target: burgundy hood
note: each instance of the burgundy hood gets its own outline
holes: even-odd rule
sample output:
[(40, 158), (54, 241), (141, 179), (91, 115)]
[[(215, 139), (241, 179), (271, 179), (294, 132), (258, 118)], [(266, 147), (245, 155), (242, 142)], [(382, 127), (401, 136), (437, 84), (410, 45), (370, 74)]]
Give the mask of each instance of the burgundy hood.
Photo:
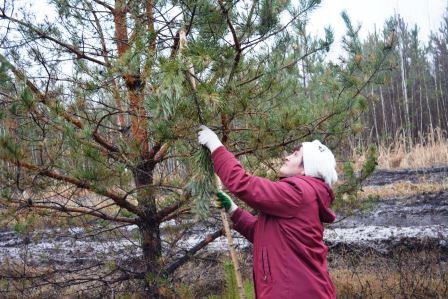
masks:
[(331, 223), (335, 220), (336, 216), (334, 212), (329, 208), (335, 197), (333, 191), (329, 185), (325, 183), (325, 181), (321, 179), (309, 176), (299, 176), (299, 178), (305, 181), (316, 191), (319, 208), (319, 215), (321, 222), (327, 223)]

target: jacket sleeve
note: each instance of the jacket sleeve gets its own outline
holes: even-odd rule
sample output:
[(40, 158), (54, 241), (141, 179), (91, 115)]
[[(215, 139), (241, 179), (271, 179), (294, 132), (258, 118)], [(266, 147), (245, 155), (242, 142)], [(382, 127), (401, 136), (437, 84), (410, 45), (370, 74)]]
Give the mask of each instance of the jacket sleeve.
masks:
[(253, 243), (254, 235), (258, 218), (247, 211), (246, 211), (241, 208), (237, 208), (237, 210), (235, 210), (231, 216), (231, 219), (233, 223), (233, 228), (246, 238), (246, 239), (252, 243)]
[(237, 159), (223, 145), (212, 153), (212, 157), (214, 164), (214, 169), (216, 173), (220, 178), (222, 182), (230, 192), (245, 202), (251, 207), (263, 213), (279, 217), (287, 217), (295, 215), (297, 211), (297, 207), (301, 204), (303, 196), (302, 190), (298, 187), (289, 183), (285, 180), (274, 182), (267, 179), (251, 175), (247, 173)]

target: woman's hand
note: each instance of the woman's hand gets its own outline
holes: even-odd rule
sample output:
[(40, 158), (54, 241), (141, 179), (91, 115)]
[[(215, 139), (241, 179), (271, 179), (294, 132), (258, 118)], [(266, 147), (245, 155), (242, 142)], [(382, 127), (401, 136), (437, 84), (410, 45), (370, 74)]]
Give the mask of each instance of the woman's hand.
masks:
[(216, 206), (219, 208), (225, 208), (226, 212), (230, 214), (232, 214), (238, 207), (232, 200), (229, 195), (222, 191), (218, 191), (220, 192), (217, 192), (217, 198), (216, 202), (217, 202)]
[(219, 147), (223, 145), (216, 134), (216, 133), (207, 127), (203, 125), (200, 126), (200, 130), (198, 133), (198, 142), (203, 145), (207, 147), (210, 151), (211, 153)]

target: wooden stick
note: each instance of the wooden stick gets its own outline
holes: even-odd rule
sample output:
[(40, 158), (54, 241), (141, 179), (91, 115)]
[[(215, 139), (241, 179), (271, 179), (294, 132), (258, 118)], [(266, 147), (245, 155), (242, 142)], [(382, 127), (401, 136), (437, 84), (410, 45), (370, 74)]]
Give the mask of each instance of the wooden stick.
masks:
[[(231, 235), (230, 225), (229, 224), (226, 213), (225, 213), (224, 209), (220, 209), (221, 218), (224, 226), (224, 231), (227, 238), (228, 244), (229, 249), (234, 268), (236, 280), (239, 292), (240, 299), (245, 299), (245, 297), (242, 278), (239, 265), (238, 259), (233, 243), (233, 239)], [(215, 174), (217, 188), (220, 192), (222, 189), (222, 183), (219, 177)]]

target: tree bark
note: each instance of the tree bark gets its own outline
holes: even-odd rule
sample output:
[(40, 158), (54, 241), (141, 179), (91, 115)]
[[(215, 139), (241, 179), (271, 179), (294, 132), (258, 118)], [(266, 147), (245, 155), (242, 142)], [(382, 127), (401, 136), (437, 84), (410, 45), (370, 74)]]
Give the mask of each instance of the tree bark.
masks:
[(376, 107), (375, 103), (373, 99), (374, 95), (373, 84), (371, 87), (371, 94), (372, 98), (371, 103), (372, 101), (372, 107), (373, 117), (374, 125), (376, 136), (376, 141), (378, 145), (380, 142), (378, 127), (376, 111)]
[(410, 123), (409, 103), (408, 99), (408, 95), (406, 79), (406, 74), (404, 60), (404, 49), (403, 40), (401, 40), (399, 49), (400, 57), (401, 81), (403, 97), (405, 106), (405, 135), (407, 135), (409, 142), (409, 143), (412, 148), (412, 137)]
[[(438, 126), (439, 128), (443, 127), (441, 125), (441, 119), (439, 103), (438, 88), (437, 72), (437, 68), (434, 73), (434, 81), (436, 105), (437, 112)], [(435, 64), (436, 66), (438, 65), (436, 64)]]
[(383, 93), (382, 86), (379, 87), (380, 92), (380, 96), (382, 108), (382, 114), (384, 127), (383, 130), (383, 134), (385, 134), (387, 136), (388, 131), (387, 126), (387, 120), (385, 111), (384, 98)]
[[(441, 102), (441, 109), (443, 112), (443, 113), (440, 120), (445, 126), (448, 121), (446, 112), (447, 108), (446, 106), (445, 108), (445, 100), (443, 87), (442, 83), (443, 81), (441, 75), (442, 77), (442, 73), (441, 72), (440, 77), (441, 77), (439, 81), (440, 96)], [(441, 125), (441, 129), (444, 129), (443, 126), (444, 125)]]
[(426, 81), (426, 77), (424, 77), (423, 80), (425, 92), (425, 97), (427, 106), (429, 121), (429, 131), (431, 132), (433, 131), (433, 127), (432, 114), (431, 107), (429, 101), (428, 93), (428, 89)]
[(419, 84), (419, 95), (420, 113), (420, 135), (419, 133), (420, 139), (420, 143), (423, 144), (423, 131), (424, 133), (423, 124), (423, 114), (422, 93), (422, 87), (420, 81)]
[(142, 161), (137, 167), (134, 173), (134, 178), (137, 190), (139, 206), (143, 209), (144, 217), (141, 217), (138, 225), (141, 236), (141, 245), (143, 256), (145, 276), (145, 293), (150, 298), (160, 298), (160, 280), (164, 275), (161, 264), (161, 257), (162, 251), (159, 224), (154, 193), (152, 184), (153, 180), (154, 163), (150, 161)]

